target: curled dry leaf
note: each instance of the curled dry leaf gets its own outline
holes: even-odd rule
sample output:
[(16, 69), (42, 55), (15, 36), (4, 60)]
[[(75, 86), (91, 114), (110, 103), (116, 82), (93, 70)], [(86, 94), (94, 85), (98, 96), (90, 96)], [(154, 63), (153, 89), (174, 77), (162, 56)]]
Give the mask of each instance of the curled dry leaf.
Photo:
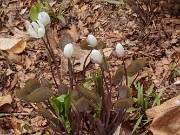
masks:
[(9, 94), (5, 96), (0, 96), (0, 107), (5, 104), (10, 104), (12, 102), (12, 98), (10, 94)]
[(180, 133), (180, 107), (178, 106), (177, 106), (166, 110), (166, 111), (160, 113), (156, 116), (155, 117), (153, 120), (152, 124), (150, 125), (150, 129), (153, 134), (156, 135), (179, 135)]
[(25, 48), (26, 44), (26, 40), (22, 39), (18, 39), (4, 38), (0, 38), (0, 49), (2, 50), (6, 50), (8, 52), (12, 52), (18, 54), (22, 52), (23, 52), (23, 51)]
[(162, 112), (166, 111), (166, 110), (171, 108), (177, 106), (176, 101), (178, 101), (179, 100), (180, 102), (180, 95), (177, 96), (167, 101), (159, 106), (156, 106), (152, 108), (146, 110), (146, 114), (148, 118), (153, 118), (158, 114)]

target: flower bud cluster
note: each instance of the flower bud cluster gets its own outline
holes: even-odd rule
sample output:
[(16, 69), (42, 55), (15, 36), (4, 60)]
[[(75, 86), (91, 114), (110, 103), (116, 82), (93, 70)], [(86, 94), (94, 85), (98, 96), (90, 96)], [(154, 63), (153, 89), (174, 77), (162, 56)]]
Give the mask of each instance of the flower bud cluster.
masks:
[(28, 30), (28, 32), (32, 37), (36, 38), (40, 38), (44, 36), (45, 34), (45, 27), (48, 26), (46, 25), (50, 23), (50, 19), (49, 15), (45, 12), (40, 12), (38, 15), (38, 20), (34, 22), (30, 23)]

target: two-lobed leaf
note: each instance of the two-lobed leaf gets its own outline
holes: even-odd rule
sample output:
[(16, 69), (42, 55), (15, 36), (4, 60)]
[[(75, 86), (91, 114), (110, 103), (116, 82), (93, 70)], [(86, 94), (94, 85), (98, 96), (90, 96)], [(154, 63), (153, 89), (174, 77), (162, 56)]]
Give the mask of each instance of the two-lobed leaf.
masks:
[(46, 87), (41, 87), (37, 89), (36, 89), (27, 96), (27, 97), (29, 101), (34, 103), (43, 102), (53, 96), (53, 94), (52, 90)]
[(128, 66), (127, 71), (127, 75), (131, 77), (132, 76), (133, 76), (143, 69), (147, 62), (146, 63), (146, 59), (142, 58), (144, 59), (137, 59), (135, 60)]

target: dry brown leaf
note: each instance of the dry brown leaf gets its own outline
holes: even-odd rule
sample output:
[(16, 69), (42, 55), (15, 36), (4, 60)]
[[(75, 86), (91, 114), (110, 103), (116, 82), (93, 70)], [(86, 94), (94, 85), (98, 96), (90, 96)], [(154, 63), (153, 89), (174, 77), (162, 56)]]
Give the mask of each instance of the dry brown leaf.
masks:
[(10, 52), (7, 57), (8, 57), (9, 60), (13, 63), (22, 63), (23, 62), (22, 57), (11, 52)]
[(0, 97), (0, 106), (4, 105), (5, 104), (10, 104), (12, 102), (12, 98), (10, 94), (3, 96)]
[[(86, 50), (83, 50), (79, 47), (81, 46), (74, 46), (75, 51), (74, 55), (75, 59), (74, 68), (76, 72), (79, 72), (83, 70), (83, 68), (84, 62), (87, 56), (90, 51)], [(88, 59), (87, 59), (85, 67), (89, 64), (90, 60), (89, 56)]]
[(57, 48), (58, 42), (57, 44), (58, 35), (57, 30), (53, 29), (48, 29), (47, 33), (50, 44), (53, 50), (57, 50)]
[(177, 96), (167, 101), (159, 106), (156, 106), (147, 110), (146, 109), (146, 114), (148, 118), (153, 118), (158, 114), (165, 111), (170, 108), (177, 106), (176, 101), (180, 101), (180, 95)]
[(179, 135), (180, 133), (180, 107), (178, 106), (177, 106), (166, 110), (166, 111), (159, 113), (153, 120), (152, 124), (150, 125), (150, 129), (153, 134), (154, 135)]
[(66, 31), (71, 35), (73, 42), (77, 42), (78, 38), (79, 40), (79, 35), (77, 31), (77, 29), (75, 25), (72, 25), (70, 30)]
[(9, 38), (0, 38), (0, 49), (2, 50), (6, 50), (8, 52), (12, 52), (18, 54), (22, 52), (23, 52), (23, 51), (25, 48), (26, 44), (26, 40), (22, 39), (17, 39), (13, 38), (15, 39)]
[(27, 56), (26, 55), (25, 61), (25, 65), (26, 69), (29, 69), (32, 63), (29, 57)]

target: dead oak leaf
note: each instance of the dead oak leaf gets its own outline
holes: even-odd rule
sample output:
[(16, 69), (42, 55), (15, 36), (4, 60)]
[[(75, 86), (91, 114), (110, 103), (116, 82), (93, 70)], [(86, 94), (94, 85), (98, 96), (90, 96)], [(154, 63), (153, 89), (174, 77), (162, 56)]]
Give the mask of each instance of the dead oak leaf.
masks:
[(72, 25), (70, 28), (70, 30), (67, 30), (67, 34), (68, 33), (71, 35), (73, 42), (77, 42), (78, 38), (79, 40), (79, 35), (77, 31), (77, 29), (75, 25)]
[(10, 94), (4, 96), (0, 96), (0, 106), (4, 105), (5, 104), (10, 104), (12, 102), (12, 98)]
[(179, 101), (180, 101), (180, 95), (177, 96), (165, 102), (159, 106), (156, 106), (152, 108), (146, 110), (146, 116), (149, 118), (153, 118), (158, 114), (162, 112), (166, 111), (166, 110), (176, 106), (178, 105), (174, 102)]
[(153, 134), (154, 135), (179, 135), (180, 133), (180, 107), (178, 106), (165, 110), (167, 111), (165, 111), (163, 112), (158, 114), (153, 120), (152, 124), (150, 125), (150, 129)]

